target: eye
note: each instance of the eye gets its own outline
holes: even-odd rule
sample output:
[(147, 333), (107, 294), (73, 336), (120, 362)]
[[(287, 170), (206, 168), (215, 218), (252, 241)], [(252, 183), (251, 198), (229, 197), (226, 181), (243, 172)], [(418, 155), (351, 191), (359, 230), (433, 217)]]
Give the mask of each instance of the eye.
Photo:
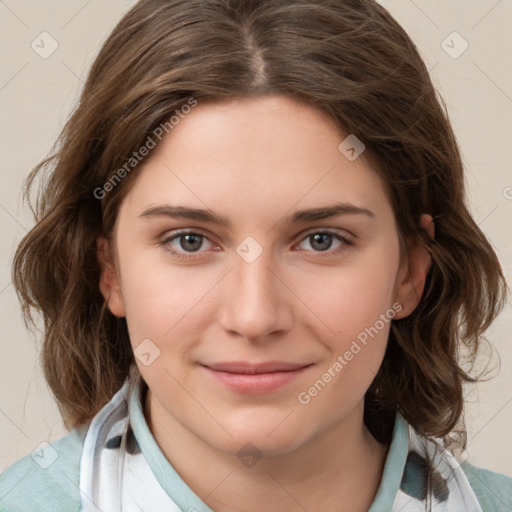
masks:
[[(183, 231), (176, 232), (164, 239), (160, 244), (167, 251), (177, 258), (190, 260), (200, 256), (201, 249), (206, 241), (213, 246), (213, 245), (205, 235), (196, 231)], [(302, 239), (301, 244), (309, 240), (313, 252), (318, 253), (328, 253), (324, 256), (331, 256), (347, 249), (354, 244), (352, 241), (338, 233), (324, 230), (324, 231), (311, 232)], [(333, 240), (338, 242), (338, 248), (334, 250), (330, 250), (333, 244)], [(196, 257), (194, 253), (200, 253)], [(325, 255), (319, 254), (320, 258)]]
[(203, 245), (204, 241), (209, 240), (201, 233), (193, 231), (183, 231), (174, 234), (168, 237), (161, 242), (161, 245), (175, 257), (185, 259), (194, 259), (193, 253), (198, 253)]
[[(329, 231), (318, 231), (314, 232), (310, 232), (301, 242), (310, 241), (310, 245), (313, 249), (313, 252), (328, 252), (328, 255), (332, 255), (337, 253), (341, 250), (346, 250), (348, 247), (353, 245), (353, 242), (337, 233)], [(333, 244), (333, 240), (338, 241), (338, 250), (329, 251)]]

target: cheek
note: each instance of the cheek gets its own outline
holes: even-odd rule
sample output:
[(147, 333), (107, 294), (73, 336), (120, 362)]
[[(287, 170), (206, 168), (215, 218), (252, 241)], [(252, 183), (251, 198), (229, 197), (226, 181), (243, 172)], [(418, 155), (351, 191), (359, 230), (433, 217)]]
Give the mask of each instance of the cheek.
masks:
[[(341, 403), (354, 404), (361, 399), (380, 367), (385, 351), (392, 319), (396, 314), (397, 307), (393, 308), (394, 300), (394, 287), (398, 262), (398, 248), (381, 246), (378, 250), (367, 253), (352, 265), (332, 269), (320, 279), (308, 279), (308, 299), (304, 301), (321, 321), (314, 323), (320, 326), (314, 336), (321, 340), (328, 356), (315, 377), (311, 383), (313, 396), (316, 392), (323, 397), (316, 401), (319, 407), (322, 403), (328, 409), (331, 400)], [(324, 386), (329, 389), (320, 393)]]
[(355, 337), (366, 328), (374, 325), (377, 320), (391, 308), (394, 301), (395, 286), (398, 263), (398, 247), (382, 245), (370, 251), (357, 253), (348, 261), (338, 267), (318, 267), (295, 278), (294, 289), (315, 316), (320, 319), (330, 336), (343, 340)]
[(207, 321), (207, 317), (204, 313), (204, 301), (200, 301), (212, 286), (210, 277), (190, 268), (161, 265), (144, 265), (135, 258), (124, 266), (126, 278), (123, 282), (123, 295), (125, 299), (126, 317), (131, 344), (134, 351), (135, 360), (144, 379), (152, 389), (173, 397), (173, 407), (184, 408), (190, 405), (188, 394), (182, 390), (194, 388), (190, 379), (187, 362), (193, 361), (192, 353), (206, 327), (202, 319)]
[(166, 264), (163, 257), (155, 258), (153, 250), (130, 254), (120, 263), (122, 279), (122, 291), (126, 312), (126, 318), (132, 343), (135, 347), (142, 339), (150, 338), (160, 345), (172, 339), (174, 344), (180, 339), (183, 332), (187, 332), (189, 338), (193, 338), (198, 322), (197, 313), (201, 300), (212, 286), (211, 272), (198, 268)]
[(325, 350), (326, 356), (316, 371), (300, 390), (296, 398), (299, 404), (305, 407), (311, 418), (321, 416), (328, 422), (336, 423), (353, 409), (363, 398), (368, 388), (378, 372), (384, 357), (392, 319), (396, 312), (389, 304), (386, 296), (375, 293), (370, 296), (361, 296), (361, 301), (346, 294), (338, 298), (336, 310), (331, 303), (331, 315), (324, 319), (335, 333), (321, 338)]

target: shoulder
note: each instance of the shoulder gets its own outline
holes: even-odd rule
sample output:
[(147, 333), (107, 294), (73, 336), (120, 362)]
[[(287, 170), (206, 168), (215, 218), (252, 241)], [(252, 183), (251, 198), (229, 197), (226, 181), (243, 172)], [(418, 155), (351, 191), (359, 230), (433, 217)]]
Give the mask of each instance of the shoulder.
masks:
[(498, 510), (512, 510), (512, 478), (497, 472), (475, 466), (466, 461), (461, 466), (482, 508), (483, 512), (494, 512)]
[(66, 435), (51, 443), (44, 443), (34, 452), (16, 461), (0, 474), (0, 511), (5, 512), (33, 512), (33, 510), (59, 512), (78, 512), (81, 508), (81, 501), (79, 487), (80, 458), (87, 429), (87, 425), (72, 430)]

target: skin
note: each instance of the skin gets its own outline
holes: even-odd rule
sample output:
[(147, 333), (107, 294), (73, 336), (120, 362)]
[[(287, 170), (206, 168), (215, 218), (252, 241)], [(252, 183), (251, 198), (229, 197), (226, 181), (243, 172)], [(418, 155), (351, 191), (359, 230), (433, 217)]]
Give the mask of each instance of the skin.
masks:
[[(148, 367), (135, 359), (149, 390), (143, 407), (147, 423), (162, 451), (189, 487), (216, 512), (239, 511), (242, 503), (247, 511), (367, 510), (376, 495), (388, 449), (373, 438), (363, 423), (363, 398), (382, 361), (390, 329), (389, 322), (305, 405), (298, 402), (298, 394), (309, 389), (350, 347), (353, 340), (396, 303), (403, 307), (393, 318), (409, 316), (420, 300), (430, 262), (428, 252), (410, 242), (408, 255), (401, 256), (395, 217), (381, 181), (364, 154), (350, 162), (337, 148), (346, 135), (323, 113), (282, 96), (270, 96), (219, 103), (199, 103), (163, 140), (137, 171), (137, 179), (120, 205), (112, 242), (98, 238), (98, 256), (102, 268), (100, 288), (114, 316), (126, 317), (133, 349), (148, 338), (161, 352)], [(296, 380), (271, 393), (247, 394), (234, 391), (217, 382), (200, 364), (236, 360), (257, 362), (275, 360), (311, 364)], [(209, 209), (231, 221), (231, 228), (194, 220), (141, 215), (146, 209), (165, 204)], [(340, 201), (371, 210), (375, 215), (349, 214), (291, 225), (284, 219), (297, 210), (329, 206)], [(255, 239), (263, 252), (250, 264), (235, 251), (248, 235)], [(249, 468), (236, 455), (247, 443), (253, 444), (262, 458)], [(168, 239), (182, 228), (205, 236), (192, 239), (193, 250), (183, 238)], [(319, 245), (310, 235), (327, 231), (351, 240), (351, 246), (333, 236)], [(420, 223), (433, 235), (432, 217), (424, 214)], [(169, 252), (172, 248), (190, 259), (181, 259)]]

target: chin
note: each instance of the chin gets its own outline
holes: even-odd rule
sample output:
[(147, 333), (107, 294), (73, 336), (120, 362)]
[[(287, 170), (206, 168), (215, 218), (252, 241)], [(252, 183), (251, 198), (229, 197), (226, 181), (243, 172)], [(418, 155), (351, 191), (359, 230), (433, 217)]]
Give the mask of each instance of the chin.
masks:
[(226, 427), (232, 437), (226, 435), (221, 439), (217, 436), (213, 439), (204, 439), (210, 444), (220, 451), (240, 456), (245, 452), (249, 452), (253, 451), (262, 456), (269, 457), (276, 456), (288, 453), (296, 449), (308, 441), (306, 438), (299, 435), (299, 433), (289, 429), (285, 429), (283, 425), (278, 426), (280, 422), (273, 422), (271, 426), (268, 422), (263, 422), (258, 425), (252, 424), (249, 428), (243, 429), (239, 426), (230, 428)]

